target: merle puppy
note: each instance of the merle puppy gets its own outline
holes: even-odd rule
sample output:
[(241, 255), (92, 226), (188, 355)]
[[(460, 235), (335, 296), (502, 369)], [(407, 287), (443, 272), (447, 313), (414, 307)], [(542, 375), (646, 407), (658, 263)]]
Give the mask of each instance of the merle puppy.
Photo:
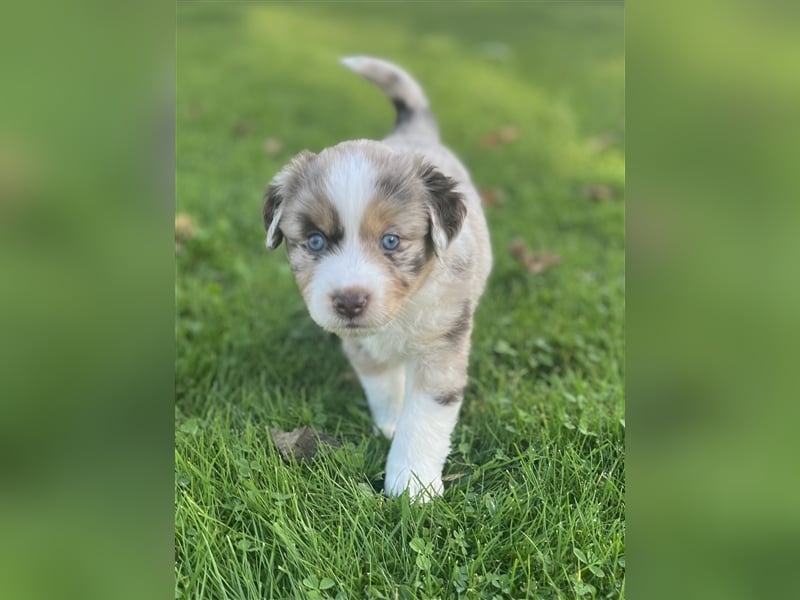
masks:
[(360, 380), (377, 427), (392, 441), (386, 466), (385, 493), (396, 496), (407, 490), (414, 499), (426, 500), (443, 492), (442, 473), (465, 389), (473, 316), (492, 265), (488, 232), (479, 197), (466, 169), (442, 143), (422, 87), (407, 73), (389, 62), (369, 57), (343, 58), (342, 63), (379, 87), (393, 103), (398, 114), (394, 130), (382, 141), (357, 140), (343, 142), (317, 153), (303, 151), (275, 176), (268, 188), (263, 211), (267, 248), (274, 249), (285, 239), (289, 262), (312, 319), (321, 327), (341, 337), (344, 350)]

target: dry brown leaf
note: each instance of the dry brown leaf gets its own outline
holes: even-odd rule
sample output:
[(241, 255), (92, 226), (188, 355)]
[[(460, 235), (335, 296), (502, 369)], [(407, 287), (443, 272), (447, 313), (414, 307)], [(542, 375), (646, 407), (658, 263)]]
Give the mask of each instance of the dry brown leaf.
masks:
[(484, 204), (488, 206), (497, 206), (503, 203), (505, 196), (501, 189), (495, 188), (480, 187), (479, 192), (480, 196)]
[(198, 118), (204, 114), (204, 108), (199, 102), (195, 102), (190, 105), (188, 109), (187, 116), (189, 120), (194, 120)]
[(233, 132), (236, 137), (246, 137), (252, 132), (253, 128), (251, 124), (247, 121), (240, 121), (235, 127)]
[(176, 213), (175, 218), (175, 243), (176, 253), (179, 254), (183, 251), (183, 243), (196, 235), (197, 231), (196, 225), (192, 217), (185, 213)]
[(618, 136), (613, 133), (603, 133), (589, 139), (587, 145), (589, 151), (593, 153), (598, 153), (603, 151), (612, 146), (617, 142)]
[(2, 217), (10, 217), (20, 215), (17, 211), (23, 207), (24, 202), (37, 187), (37, 183), (41, 179), (37, 175), (37, 162), (31, 151), (18, 144), (8, 144), (4, 141), (0, 146), (0, 209)]
[(527, 268), (531, 273), (538, 274), (560, 264), (560, 257), (553, 253), (533, 254), (526, 263)]
[(501, 128), (498, 133), (500, 142), (505, 143), (510, 143), (517, 140), (519, 137), (519, 131), (517, 127), (511, 126), (506, 126)]
[(509, 253), (529, 272), (535, 274), (541, 273), (559, 264), (560, 264), (560, 257), (553, 253), (532, 253), (522, 238), (518, 237), (512, 240), (508, 248)]
[(270, 156), (275, 156), (280, 152), (283, 147), (283, 143), (279, 138), (273, 137), (269, 137), (264, 141), (263, 148), (264, 153)]
[(591, 184), (583, 187), (581, 192), (583, 196), (597, 202), (604, 202), (612, 200), (614, 197), (614, 192), (610, 187), (604, 184)]
[(342, 444), (334, 438), (322, 432), (318, 432), (306, 425), (290, 432), (286, 432), (279, 429), (270, 429), (270, 436), (282, 457), (286, 462), (296, 460), (300, 462), (309, 461), (315, 457), (321, 444), (333, 448), (340, 448)]
[(196, 233), (196, 225), (192, 217), (185, 213), (175, 213), (175, 234), (176, 238), (182, 241), (192, 238)]
[(513, 126), (509, 125), (503, 127), (496, 131), (490, 132), (483, 137), (482, 143), (482, 147), (487, 148), (491, 148), (498, 145), (507, 144), (517, 140), (519, 137), (519, 129)]

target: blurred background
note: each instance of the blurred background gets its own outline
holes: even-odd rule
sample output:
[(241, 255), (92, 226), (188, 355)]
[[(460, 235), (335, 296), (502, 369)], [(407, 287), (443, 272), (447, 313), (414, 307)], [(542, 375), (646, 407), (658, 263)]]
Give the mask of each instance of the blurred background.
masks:
[(627, 437), (629, 593), (636, 598), (748, 598), (794, 596), (793, 585), (785, 576), (800, 547), (800, 500), (797, 475), (797, 334), (800, 329), (800, 280), (797, 226), (799, 219), (797, 152), (800, 100), (798, 6), (782, 2), (678, 2), (666, 9), (626, 2), (627, 203), (626, 274)]

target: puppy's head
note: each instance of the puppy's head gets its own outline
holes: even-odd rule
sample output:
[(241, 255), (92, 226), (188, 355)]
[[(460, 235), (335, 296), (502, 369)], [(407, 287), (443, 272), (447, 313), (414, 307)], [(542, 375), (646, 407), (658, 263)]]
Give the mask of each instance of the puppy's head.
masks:
[(263, 212), (267, 249), (274, 249), (285, 239), (290, 264), (311, 316), (323, 328), (341, 335), (368, 335), (379, 330), (396, 317), (407, 300), (426, 278), (437, 255), (441, 256), (460, 229), (467, 212), (462, 197), (455, 189), (456, 183), (419, 157), (394, 152), (378, 142), (357, 141), (340, 144), (317, 154), (302, 152), (277, 175), (267, 190)]

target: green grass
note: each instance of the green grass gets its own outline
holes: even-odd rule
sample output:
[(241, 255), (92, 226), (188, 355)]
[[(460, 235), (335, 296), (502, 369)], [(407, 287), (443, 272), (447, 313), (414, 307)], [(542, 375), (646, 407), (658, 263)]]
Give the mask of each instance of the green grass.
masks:
[[(624, 223), (623, 66), (622, 7), (618, 4), (557, 3), (373, 4), (317, 4), (185, 3), (178, 6), (177, 210), (193, 216), (199, 230), (178, 255), (176, 400), (176, 598), (616, 598), (624, 596), (624, 398), (623, 393)], [(496, 263), (476, 319), (469, 384), (447, 467), (445, 496), (421, 507), (379, 494), (388, 442), (373, 435), (366, 403), (335, 340), (310, 322), (281, 249), (270, 255), (264, 250), (260, 200), (267, 182), (292, 155), (305, 148), (317, 150), (345, 139), (384, 136), (393, 123), (392, 107), (373, 87), (338, 65), (338, 57), (356, 52), (383, 56), (403, 64), (421, 80), (431, 99), (445, 139), (470, 168), (477, 185), (500, 190), (505, 202), (487, 209)], [(337, 438), (345, 445), (306, 465), (286, 465), (271, 444), (268, 428), (291, 429), (308, 424)], [(507, 245), (520, 234), (533, 250), (558, 253), (561, 264), (537, 276), (526, 272), (508, 253)], [(482, 136), (507, 124), (519, 129), (518, 141), (483, 149)], [(587, 198), (581, 190), (592, 183), (607, 186), (614, 197), (601, 203)], [(270, 157), (262, 148), (267, 137), (280, 138), (284, 149)], [(611, 146), (597, 150), (591, 140), (611, 134)]]

